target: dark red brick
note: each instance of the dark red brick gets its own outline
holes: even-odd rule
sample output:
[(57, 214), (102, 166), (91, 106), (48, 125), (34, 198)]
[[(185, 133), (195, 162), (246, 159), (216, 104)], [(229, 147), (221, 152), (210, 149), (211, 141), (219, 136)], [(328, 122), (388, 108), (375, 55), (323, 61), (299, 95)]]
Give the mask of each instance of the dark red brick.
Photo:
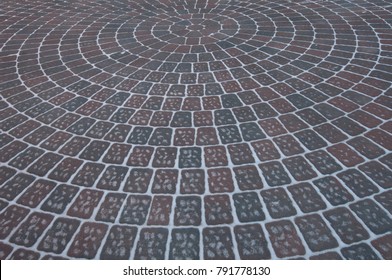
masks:
[(21, 138), (25, 136), (31, 132), (36, 129), (40, 126), (40, 124), (34, 120), (29, 120), (19, 125), (10, 131), (9, 133), (13, 136), (17, 138)]
[(392, 136), (386, 132), (382, 130), (378, 129), (375, 129), (365, 134), (365, 136), (369, 138), (386, 149), (388, 150), (392, 150)]
[(265, 132), (267, 134), (272, 137), (275, 136), (281, 135), (287, 133), (287, 131), (283, 126), (277, 119), (273, 118), (270, 119), (262, 120), (258, 122), (261, 127)]
[(377, 251), (379, 251), (382, 256), (385, 260), (392, 260), (392, 234), (387, 234), (387, 235), (380, 237), (372, 241), (371, 243)]
[(220, 168), (216, 169), (210, 169), (206, 172), (208, 172), (208, 183), (210, 192), (215, 193), (228, 192), (232, 192), (234, 189), (234, 185), (231, 172), (230, 169), (226, 168)]
[(349, 114), (349, 117), (355, 121), (369, 128), (373, 128), (381, 124), (382, 122), (381, 120), (366, 112), (361, 110), (357, 110)]
[(37, 252), (21, 248), (16, 250), (12, 253), (12, 254), (9, 259), (12, 260), (37, 260), (40, 258), (40, 254)]
[(27, 171), (36, 175), (40, 176), (44, 176), (59, 162), (60, 162), (63, 157), (57, 154), (49, 152), (50, 153), (46, 153), (43, 155), (29, 167)]
[(308, 128), (308, 125), (301, 120), (296, 116), (292, 114), (286, 114), (288, 115), (283, 115), (279, 117), (279, 119), (283, 124), (289, 132), (293, 132), (307, 128)]
[(34, 145), (37, 145), (43, 141), (55, 132), (56, 130), (50, 127), (46, 126), (41, 126), (41, 127), (37, 129), (30, 134), (25, 137), (24, 140), (25, 141), (30, 143)]
[(227, 156), (227, 152), (224, 146), (215, 146), (213, 147), (208, 147), (204, 148), (204, 157), (206, 166), (209, 167), (227, 166), (228, 164)]
[(274, 250), (277, 256), (277, 257), (281, 258), (297, 256), (304, 255), (305, 253), (305, 249), (292, 222), (285, 220), (281, 220), (275, 222), (267, 223), (266, 228), (269, 234), (271, 243)]
[(176, 192), (176, 188), (178, 179), (178, 170), (172, 169), (160, 169), (156, 171), (153, 182), (152, 187), (152, 192), (155, 193), (168, 193), (172, 194)]
[(105, 224), (94, 223), (90, 222), (86, 222), (81, 226), (79, 231), (73, 239), (73, 241), (67, 253), (68, 257), (91, 259), (93, 259), (96, 255), (100, 247), (104, 237), (109, 227)]
[(132, 166), (146, 167), (149, 163), (153, 154), (154, 150), (154, 148), (150, 147), (146, 147), (138, 146), (133, 148), (127, 162), (127, 165)]
[(364, 159), (347, 145), (343, 143), (339, 144), (338, 144), (328, 147), (327, 150), (343, 164), (348, 167), (352, 167), (365, 161), (364, 160)]
[(6, 244), (2, 242), (0, 242), (0, 260), (6, 260), (6, 258), (10, 255), (13, 250), (13, 247), (10, 245)]
[(229, 195), (209, 195), (204, 197), (205, 215), (206, 221), (208, 225), (229, 224), (233, 222), (232, 211), (230, 199)]
[(152, 164), (153, 167), (161, 168), (159, 167), (174, 167), (174, 166), (176, 162), (177, 152), (177, 148), (171, 147), (158, 147), (155, 152)]

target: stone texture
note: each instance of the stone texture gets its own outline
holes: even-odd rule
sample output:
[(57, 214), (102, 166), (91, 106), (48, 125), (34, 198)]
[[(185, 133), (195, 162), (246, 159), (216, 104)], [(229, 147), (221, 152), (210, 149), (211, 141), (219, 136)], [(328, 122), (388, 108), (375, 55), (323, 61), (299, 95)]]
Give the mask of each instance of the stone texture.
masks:
[(206, 259), (391, 259), (392, 169), (392, 93), (390, 20), (392, 12), (386, 0), (362, 1), (234, 1), (214, 0), (192, 1), (178, 0), (152, 1), (52, 1), (34, 0), (27, 4), (22, 1), (0, 1), (1, 18), (0, 37), (2, 58), (0, 64), (0, 259)]

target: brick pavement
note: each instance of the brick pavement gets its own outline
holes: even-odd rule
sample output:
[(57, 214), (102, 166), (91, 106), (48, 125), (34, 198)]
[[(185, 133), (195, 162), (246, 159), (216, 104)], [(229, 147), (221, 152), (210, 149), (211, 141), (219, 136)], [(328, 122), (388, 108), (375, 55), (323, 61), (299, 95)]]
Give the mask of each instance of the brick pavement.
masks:
[(386, 0), (265, 1), (249, 0), (77, 1), (4, 1), (0, 3), (0, 259), (343, 259), (392, 259), (392, 4)]

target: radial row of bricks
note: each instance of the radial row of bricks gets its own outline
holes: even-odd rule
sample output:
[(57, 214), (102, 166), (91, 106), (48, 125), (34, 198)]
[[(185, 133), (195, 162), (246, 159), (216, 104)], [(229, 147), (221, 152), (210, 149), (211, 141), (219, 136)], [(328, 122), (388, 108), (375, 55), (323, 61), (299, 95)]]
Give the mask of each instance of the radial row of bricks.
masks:
[(55, 259), (59, 258), (106, 259), (392, 259), (392, 27), (392, 7), (388, 1), (257, 1), (214, 0), (116, 1), (51, 1), (19, 2), (5, 0), (1, 3), (0, 44), (0, 259)]

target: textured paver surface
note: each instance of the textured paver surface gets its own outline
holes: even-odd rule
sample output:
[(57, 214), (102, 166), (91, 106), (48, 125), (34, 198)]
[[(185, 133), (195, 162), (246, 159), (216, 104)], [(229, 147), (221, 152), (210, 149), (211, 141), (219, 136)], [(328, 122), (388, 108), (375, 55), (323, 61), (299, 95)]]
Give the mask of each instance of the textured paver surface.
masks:
[(7, 259), (314, 259), (392, 259), (392, 3), (388, 0), (328, 0), (324, 1), (250, 0), (134, 0), (75, 0), (37, 1), (1, 0), (0, 8), (0, 259)]

